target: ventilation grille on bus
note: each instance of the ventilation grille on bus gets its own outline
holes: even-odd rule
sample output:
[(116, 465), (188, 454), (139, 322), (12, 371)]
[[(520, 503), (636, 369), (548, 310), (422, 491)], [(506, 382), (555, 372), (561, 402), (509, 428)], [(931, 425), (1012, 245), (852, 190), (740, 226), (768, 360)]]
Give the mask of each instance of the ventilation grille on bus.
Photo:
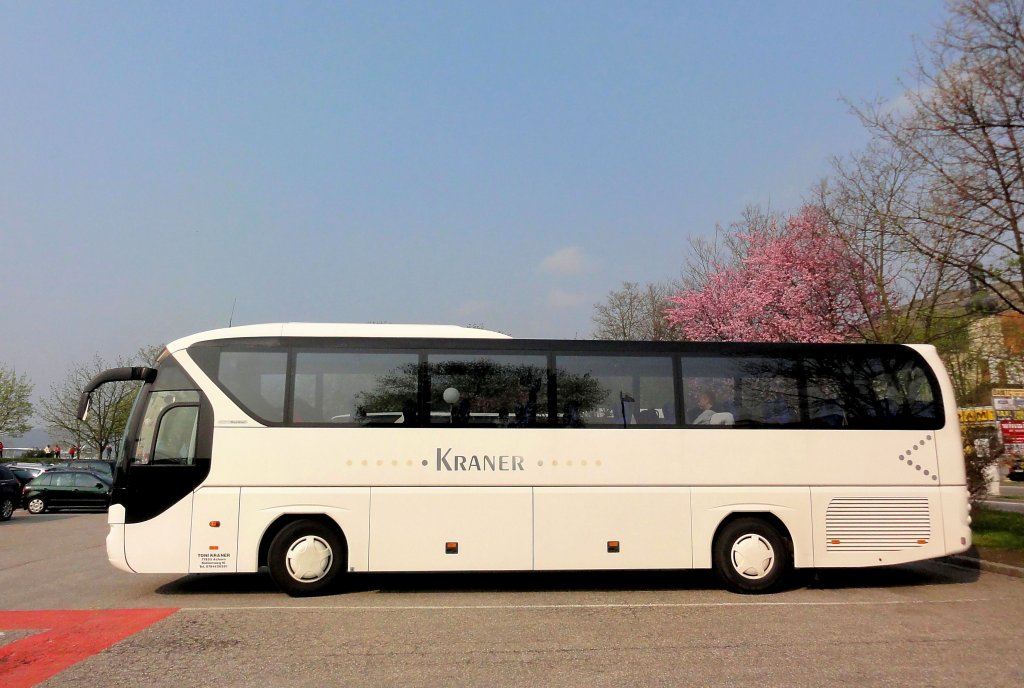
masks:
[(928, 543), (931, 537), (928, 499), (924, 497), (862, 497), (858, 498), (832, 498), (826, 512), (826, 535), (827, 551), (896, 551), (919, 547)]

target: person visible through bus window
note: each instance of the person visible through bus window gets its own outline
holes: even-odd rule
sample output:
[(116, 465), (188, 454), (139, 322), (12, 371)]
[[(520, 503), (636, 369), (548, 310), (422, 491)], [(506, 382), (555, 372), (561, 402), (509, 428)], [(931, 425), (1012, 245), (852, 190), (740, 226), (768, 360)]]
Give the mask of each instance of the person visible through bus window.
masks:
[(584, 424), (581, 416), (580, 403), (574, 399), (567, 402), (563, 412), (563, 424), (568, 427), (583, 427)]
[(670, 400), (665, 402), (663, 406), (663, 417), (661, 422), (664, 424), (671, 425), (676, 423), (675, 408), (675, 402)]
[(407, 399), (403, 402), (402, 413), (403, 420), (402, 423), (407, 426), (412, 426), (416, 425), (417, 408), (415, 400)]
[(702, 409), (701, 413), (692, 421), (692, 424), (701, 424), (705, 425), (710, 424), (712, 416), (716, 413), (713, 409), (715, 402), (714, 395), (708, 391), (699, 391), (696, 396), (697, 406)]
[(466, 398), (462, 398), (457, 404), (453, 404), (451, 408), (451, 422), (452, 426), (469, 427), (471, 415), (470, 406), (470, 400)]

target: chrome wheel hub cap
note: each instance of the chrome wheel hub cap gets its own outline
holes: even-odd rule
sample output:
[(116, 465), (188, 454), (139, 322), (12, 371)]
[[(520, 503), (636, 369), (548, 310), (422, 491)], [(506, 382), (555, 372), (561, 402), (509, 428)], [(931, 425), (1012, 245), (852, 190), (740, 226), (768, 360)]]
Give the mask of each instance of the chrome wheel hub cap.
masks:
[(732, 546), (731, 555), (732, 563), (735, 569), (741, 576), (753, 580), (764, 578), (772, 569), (775, 558), (775, 553), (770, 543), (764, 538), (756, 534), (748, 534), (737, 539)]
[(314, 582), (324, 577), (330, 569), (333, 561), (333, 553), (328, 543), (320, 537), (309, 535), (296, 540), (289, 548), (286, 555), (286, 564), (288, 572), (296, 581), (307, 582)]

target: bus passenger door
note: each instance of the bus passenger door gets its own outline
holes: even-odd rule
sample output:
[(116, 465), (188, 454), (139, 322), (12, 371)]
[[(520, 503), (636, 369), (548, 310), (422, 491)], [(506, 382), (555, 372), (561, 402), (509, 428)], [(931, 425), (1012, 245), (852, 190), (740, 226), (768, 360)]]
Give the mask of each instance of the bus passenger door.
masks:
[(179, 499), (158, 513), (146, 518), (153, 509), (146, 509), (145, 504), (146, 497), (157, 493), (165, 495), (178, 492), (192, 481), (180, 471), (157, 466), (145, 466), (140, 469), (132, 467), (126, 492), (124, 538), (125, 561), (132, 570), (139, 573), (187, 573), (190, 529), (192, 510), (192, 493), (190, 489)]
[(116, 488), (115, 502), (124, 507), (124, 545), (126, 562), (133, 571), (149, 573), (188, 573), (193, 499), (193, 492), (209, 472), (209, 459), (196, 457), (196, 438), (199, 414), (199, 393), (194, 391), (156, 391), (149, 394), (145, 414), (139, 427), (124, 486)]

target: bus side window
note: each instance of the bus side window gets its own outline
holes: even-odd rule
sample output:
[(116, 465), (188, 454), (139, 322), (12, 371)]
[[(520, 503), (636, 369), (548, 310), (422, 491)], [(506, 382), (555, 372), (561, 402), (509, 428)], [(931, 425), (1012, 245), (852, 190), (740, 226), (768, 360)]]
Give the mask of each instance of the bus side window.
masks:
[(556, 358), (557, 403), (560, 416), (558, 424), (564, 427), (609, 427), (654, 426), (674, 423), (674, 395), (671, 357), (665, 356), (590, 355), (558, 354)]
[(808, 407), (811, 427), (827, 428), (847, 427), (848, 422), (844, 408), (840, 403), (840, 391), (837, 384), (831, 379), (813, 377), (808, 379), (807, 386)]
[(845, 427), (853, 429), (904, 429), (933, 426), (938, 415), (937, 394), (922, 366), (909, 354), (880, 356), (870, 354), (856, 356), (807, 358), (804, 363), (808, 378), (807, 390), (811, 424), (816, 427)]
[[(292, 423), (298, 424), (320, 423), (345, 426), (378, 426), (393, 425), (408, 407), (405, 403), (416, 398), (419, 372), (418, 354), (340, 352), (332, 351), (304, 351), (297, 354)], [(415, 423), (414, 413), (412, 418), (404, 419), (409, 424)]]
[(683, 356), (682, 361), (685, 424), (694, 426), (789, 427), (801, 424), (803, 415), (801, 399), (800, 362), (791, 356), (744, 355), (705, 355)]
[(427, 370), (429, 385), (429, 423), (436, 425), (450, 425), (466, 427), (516, 428), (535, 427), (547, 423), (548, 401), (547, 393), (548, 375), (546, 356), (529, 355), (439, 353), (428, 355)]
[(240, 404), (243, 409), (261, 421), (276, 422), (283, 422), (287, 352), (241, 351), (222, 351), (217, 370), (217, 380)]

